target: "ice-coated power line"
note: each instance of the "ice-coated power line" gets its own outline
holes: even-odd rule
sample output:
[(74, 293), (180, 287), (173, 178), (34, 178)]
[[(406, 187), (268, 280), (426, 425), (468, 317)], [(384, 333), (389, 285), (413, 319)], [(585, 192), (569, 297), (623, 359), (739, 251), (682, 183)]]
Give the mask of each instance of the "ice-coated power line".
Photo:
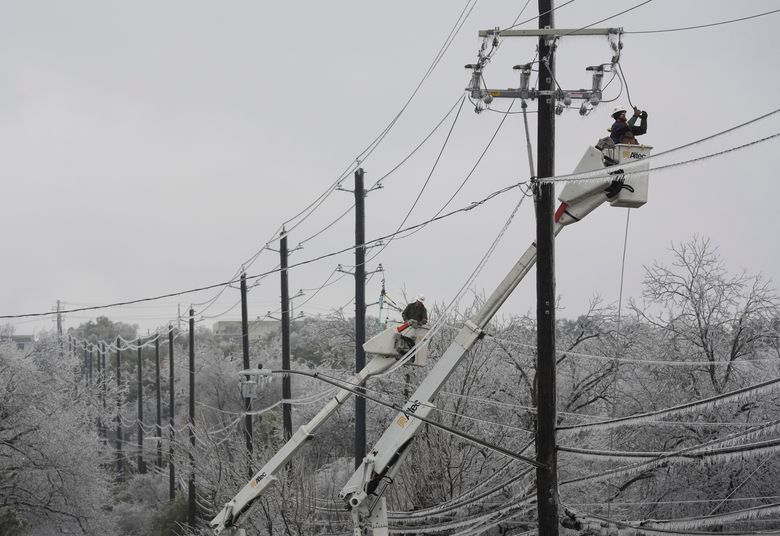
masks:
[(600, 430), (631, 424), (637, 424), (656, 417), (669, 417), (707, 408), (712, 408), (722, 404), (739, 400), (749, 396), (756, 397), (774, 390), (780, 387), (780, 377), (770, 380), (703, 399), (655, 411), (638, 414), (597, 422), (583, 424), (558, 426), (557, 429), (561, 432), (569, 431)]
[[(578, 352), (562, 349), (558, 349), (557, 354), (563, 356), (572, 357), (590, 360), (626, 363), (641, 365), (653, 365), (677, 367), (726, 366), (754, 365), (767, 362), (778, 363), (778, 358), (761, 358), (744, 360), (726, 361), (678, 360), (657, 360), (623, 357), (615, 357)], [(520, 347), (535, 351), (536, 347), (535, 345), (504, 339), (487, 333), (486, 337), (506, 344)], [(535, 356), (535, 354), (519, 354), (530, 358)], [(458, 329), (451, 326), (452, 329)]]

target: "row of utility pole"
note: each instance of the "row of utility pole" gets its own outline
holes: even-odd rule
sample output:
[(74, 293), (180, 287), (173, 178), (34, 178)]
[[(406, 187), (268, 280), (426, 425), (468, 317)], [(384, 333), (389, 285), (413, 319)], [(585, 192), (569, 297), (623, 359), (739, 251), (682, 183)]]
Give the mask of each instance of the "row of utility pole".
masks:
[[(539, 534), (558, 536), (558, 492), (555, 426), (556, 410), (554, 235), (553, 226), (555, 190), (552, 182), (533, 182), (536, 218), (538, 353), (537, 358), (537, 427), (536, 444), (537, 460), (545, 466), (537, 469), (537, 499)], [(549, 35), (540, 33), (538, 46), (540, 63), (537, 139), (537, 177), (554, 177), (555, 139), (555, 49)], [(365, 367), (365, 354), (363, 347), (365, 340), (365, 202), (364, 171), (361, 167), (354, 173), (355, 185), (354, 190), (356, 215), (355, 236), (355, 331), (355, 372)], [(281, 318), (282, 370), (290, 370), (290, 309), (287, 232), (283, 230), (280, 239)], [(189, 407), (190, 471), (188, 483), (188, 522), (195, 527), (194, 421), (194, 311), (189, 309), (190, 355), (189, 372), (190, 394)], [(364, 397), (357, 396), (355, 400), (355, 426), (354, 447), (355, 467), (359, 467), (366, 453), (366, 407)], [(169, 470), (171, 500), (175, 495), (175, 468), (173, 463), (174, 389), (173, 331), (169, 330), (170, 431)], [(242, 363), (245, 369), (250, 369), (249, 333), (246, 274), (241, 274), (242, 347)], [(142, 350), (138, 345), (138, 471), (144, 473), (143, 450)], [(289, 401), (292, 397), (290, 375), (283, 375), (282, 387), (283, 436), (286, 442), (292, 435), (292, 409)], [(244, 431), (249, 474), (253, 474), (252, 465), (253, 445), (252, 398), (245, 395), (243, 402), (246, 413)], [(553, 29), (553, 0), (538, 0), (540, 30)], [(124, 479), (124, 459), (122, 453), (122, 427), (119, 415), (122, 403), (118, 398), (117, 419), (117, 465), (120, 482)], [(159, 340), (155, 339), (158, 438), (161, 434), (161, 417), (159, 372)], [(84, 342), (85, 378), (92, 382), (92, 359), (87, 357), (87, 346)], [(121, 385), (121, 351), (117, 349), (117, 387)], [(58, 301), (58, 331), (61, 335), (60, 306)], [(161, 465), (161, 444), (158, 439), (158, 465)], [(101, 374), (105, 374), (105, 352), (104, 359)], [(75, 354), (75, 340), (70, 349)]]
[[(355, 367), (357, 372), (365, 366), (365, 291), (365, 219), (364, 200), (366, 195), (363, 168), (355, 171), (355, 194), (356, 217), (355, 244), (355, 288), (356, 336)], [(290, 338), (291, 314), (291, 300), (289, 292), (287, 232), (283, 230), (280, 239), (281, 318), (282, 370), (291, 370)], [(190, 473), (188, 483), (188, 521), (192, 527), (195, 522), (195, 488), (193, 451), (195, 440), (193, 427), (194, 423), (194, 310), (189, 310), (189, 347), (190, 351), (189, 376), (190, 391), (189, 406)], [(171, 500), (175, 497), (176, 489), (173, 456), (173, 443), (175, 430), (174, 391), (173, 328), (168, 331), (169, 359), (169, 414), (170, 440), (168, 464), (169, 468), (169, 492)], [(137, 436), (137, 471), (145, 473), (146, 467), (143, 457), (144, 440), (143, 417), (143, 388), (142, 341), (138, 340), (137, 354), (138, 411)], [(354, 449), (355, 467), (359, 466), (366, 453), (366, 407), (364, 398), (358, 396), (355, 401), (356, 420)], [(240, 281), (241, 311), (242, 364), (245, 370), (251, 368), (250, 359), (249, 329), (246, 274), (242, 272)], [(124, 431), (120, 414), (123, 400), (118, 396), (117, 401), (116, 434), (116, 457), (117, 481), (125, 481)], [(244, 432), (249, 476), (253, 474), (253, 438), (252, 397), (245, 393), (243, 399), (245, 413)], [(283, 435), (285, 442), (292, 437), (292, 408), (289, 402), (292, 397), (292, 391), (290, 375), (283, 375), (282, 392)], [(159, 350), (159, 336), (155, 341), (155, 378), (157, 419), (156, 428), (158, 434), (157, 463), (162, 465), (161, 422), (162, 413), (161, 402)], [(92, 384), (92, 347), (88, 350), (88, 343), (83, 341), (84, 359), (82, 375), (86, 383)], [(122, 360), (121, 339), (116, 340), (116, 376), (117, 388), (122, 388), (121, 365)], [(102, 342), (98, 344), (98, 364), (103, 356), (103, 366), (99, 369), (101, 381), (105, 381), (105, 346)], [(57, 307), (58, 332), (62, 341), (61, 308), (58, 300)], [(76, 340), (68, 335), (70, 352), (76, 354)]]
[[(168, 331), (168, 375), (169, 397), (168, 405), (169, 429), (168, 469), (169, 491), (169, 498), (172, 502), (176, 496), (176, 470), (174, 460), (175, 422), (175, 379), (174, 356), (174, 331), (171, 326)], [(189, 408), (190, 470), (188, 485), (188, 522), (195, 527), (195, 513), (194, 460), (192, 453), (194, 446), (194, 407), (195, 395), (194, 372), (194, 311), (190, 309), (189, 388)], [(117, 391), (116, 407), (115, 456), (116, 478), (118, 482), (125, 482), (126, 476), (124, 445), (124, 428), (121, 416), (123, 401), (120, 393), (123, 386), (122, 373), (122, 339), (118, 337), (115, 342), (115, 375)], [(83, 341), (84, 360), (82, 366), (82, 377), (87, 385), (92, 385), (93, 376), (92, 372), (96, 349), (99, 396), (104, 409), (106, 408), (106, 390), (107, 378), (106, 357), (109, 352), (108, 347), (103, 341), (93, 344)], [(145, 473), (147, 468), (143, 454), (145, 433), (144, 428), (143, 349), (144, 340), (137, 339), (137, 455), (136, 470), (141, 474)], [(161, 370), (160, 337), (155, 335), (154, 346), (156, 416), (155, 426), (156, 434), (156, 466), (163, 468)], [(71, 354), (76, 356), (80, 346), (75, 338), (68, 334), (68, 349)], [(107, 442), (107, 428), (100, 418), (98, 424), (99, 435)]]

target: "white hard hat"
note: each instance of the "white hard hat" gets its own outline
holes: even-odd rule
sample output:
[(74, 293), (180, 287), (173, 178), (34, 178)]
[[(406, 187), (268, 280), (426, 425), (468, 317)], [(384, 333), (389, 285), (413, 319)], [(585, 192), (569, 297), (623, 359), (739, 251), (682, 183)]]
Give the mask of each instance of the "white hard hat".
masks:
[(425, 300), (425, 296), (422, 294), (421, 294), (417, 296), (417, 301), (424, 302)]
[(622, 112), (624, 113), (627, 111), (627, 107), (617, 106), (615, 107), (614, 107), (611, 113), (612, 118), (613, 117), (618, 114)]

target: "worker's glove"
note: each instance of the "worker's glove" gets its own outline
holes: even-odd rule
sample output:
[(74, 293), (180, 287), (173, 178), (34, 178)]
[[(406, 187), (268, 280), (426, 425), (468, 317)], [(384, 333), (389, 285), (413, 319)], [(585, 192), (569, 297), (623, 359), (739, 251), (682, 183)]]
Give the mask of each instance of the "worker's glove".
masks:
[(647, 119), (648, 115), (646, 111), (642, 111), (640, 115), (640, 118), (644, 120)]

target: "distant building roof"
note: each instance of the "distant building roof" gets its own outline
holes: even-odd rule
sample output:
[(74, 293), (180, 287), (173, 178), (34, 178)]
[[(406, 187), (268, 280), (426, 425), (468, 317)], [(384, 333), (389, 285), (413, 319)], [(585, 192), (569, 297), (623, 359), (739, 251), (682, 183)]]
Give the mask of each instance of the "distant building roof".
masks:
[(20, 335), (14, 334), (9, 336), (0, 336), (0, 340), (5, 341), (9, 341), (16, 346), (16, 349), (22, 351), (27, 351), (31, 350), (34, 344), (34, 335)]
[[(280, 331), (280, 322), (275, 320), (255, 320), (248, 322), (249, 338), (255, 339), (267, 336), (268, 334)], [(218, 321), (213, 324), (213, 330), (215, 335), (220, 336), (231, 336), (240, 335), (242, 330), (241, 321)]]

